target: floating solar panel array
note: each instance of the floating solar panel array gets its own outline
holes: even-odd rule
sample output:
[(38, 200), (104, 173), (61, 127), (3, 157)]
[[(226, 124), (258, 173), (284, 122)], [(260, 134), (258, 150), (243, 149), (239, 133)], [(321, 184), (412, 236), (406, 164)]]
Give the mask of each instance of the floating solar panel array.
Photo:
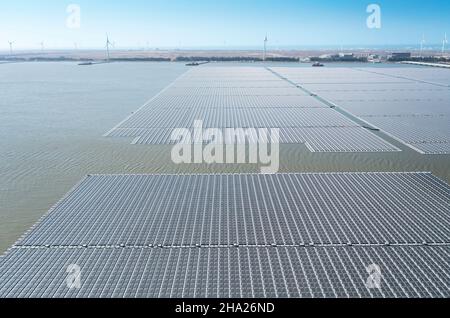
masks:
[(393, 77), (411, 79), (411, 80), (427, 82), (437, 84), (444, 86), (450, 87), (450, 73), (448, 69), (444, 69), (423, 67), (406, 67), (404, 68), (363, 68), (364, 71), (386, 75)]
[(425, 154), (450, 154), (450, 71), (442, 69), (414, 68), (407, 67), (403, 68), (375, 68), (353, 69), (340, 68), (330, 69), (273, 68), (275, 72), (334, 105), (338, 106), (384, 132), (415, 150)]
[[(134, 137), (133, 144), (171, 144), (178, 141), (171, 138), (172, 132), (177, 128), (191, 129), (197, 119), (203, 121), (203, 128), (280, 128), (281, 143), (305, 143), (310, 150), (316, 152), (365, 152), (398, 151), (398, 149), (328, 106), (309, 94), (264, 68), (252, 67), (200, 67), (186, 73), (161, 93), (105, 135), (109, 137)], [(258, 139), (246, 141), (257, 143)]]
[[(298, 297), (450, 297), (450, 186), (428, 173), (334, 173), (330, 174), (228, 175), (89, 175), (67, 195), (0, 259), (0, 297)], [(72, 265), (80, 269), (80, 286), (70, 289), (67, 269)], [(381, 274), (379, 289), (367, 284), (371, 268), (378, 268)]]

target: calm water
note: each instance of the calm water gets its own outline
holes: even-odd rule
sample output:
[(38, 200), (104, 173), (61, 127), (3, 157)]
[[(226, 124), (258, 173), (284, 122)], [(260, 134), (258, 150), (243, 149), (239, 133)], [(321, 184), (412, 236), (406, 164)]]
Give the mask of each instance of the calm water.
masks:
[[(102, 135), (187, 70), (183, 63), (116, 63), (83, 67), (70, 63), (14, 63), (0, 65), (0, 253), (11, 245), (54, 204), (85, 175), (91, 173), (167, 173), (190, 172), (259, 172), (259, 167), (252, 165), (228, 165), (222, 166), (190, 165), (178, 166), (171, 163), (169, 146), (132, 146), (129, 139), (103, 138)], [(388, 140), (404, 151), (399, 153), (353, 154), (312, 154), (302, 145), (285, 145), (281, 147), (280, 172), (376, 171), (431, 171), (450, 183), (449, 156), (427, 156), (419, 154), (394, 141)]]

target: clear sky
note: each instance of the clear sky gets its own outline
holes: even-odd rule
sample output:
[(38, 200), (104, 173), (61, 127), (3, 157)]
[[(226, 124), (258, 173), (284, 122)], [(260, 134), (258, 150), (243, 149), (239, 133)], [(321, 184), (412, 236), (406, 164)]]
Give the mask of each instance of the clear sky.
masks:
[[(380, 0), (376, 1), (346, 0), (166, 0), (0, 0), (0, 48), (7, 49), (9, 40), (14, 40), (16, 48), (38, 48), (41, 41), (45, 41), (45, 46), (49, 48), (73, 48), (75, 41), (80, 48), (103, 48), (107, 32), (118, 47), (131, 48), (146, 47), (148, 42), (150, 47), (230, 47), (260, 47), (267, 32), (270, 47), (294, 46), (298, 47), (354, 45), (369, 46), (396, 45), (418, 45), (424, 33), (427, 45), (442, 43), (445, 31), (450, 36), (450, 0)], [(366, 11), (367, 6), (373, 3), (380, 5), (381, 11), (381, 29), (369, 29), (366, 24), (366, 20), (369, 15)], [(81, 10), (80, 28), (71, 29), (66, 26), (66, 19), (70, 16), (66, 11), (68, 4), (78, 4)]]

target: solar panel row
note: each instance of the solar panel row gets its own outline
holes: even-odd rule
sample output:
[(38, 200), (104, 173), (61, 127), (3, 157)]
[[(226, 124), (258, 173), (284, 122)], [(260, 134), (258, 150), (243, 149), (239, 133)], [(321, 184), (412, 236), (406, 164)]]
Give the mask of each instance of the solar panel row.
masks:
[(419, 67), (407, 67), (403, 68), (366, 68), (362, 70), (369, 72), (381, 74), (393, 77), (402, 78), (417, 81), (421, 81), (438, 84), (442, 86), (450, 87), (450, 72), (446, 69), (433, 68)]
[(176, 96), (163, 94), (156, 97), (148, 107), (149, 111), (157, 109), (189, 109), (206, 108), (210, 109), (223, 108), (239, 109), (237, 108), (327, 108), (327, 106), (313, 98), (309, 96), (252, 96), (220, 95), (208, 95), (204, 96), (194, 95)]
[(450, 89), (447, 83), (450, 77), (447, 70), (419, 68), (392, 68), (334, 69), (306, 70), (291, 68), (273, 68), (274, 71), (294, 82), (301, 85), (309, 91), (359, 117), (415, 150), (425, 154), (450, 154), (450, 130), (450, 111), (448, 106), (450, 102)]
[(203, 127), (214, 128), (229, 128), (227, 127), (242, 128), (251, 127), (255, 128), (264, 127), (268, 128), (275, 127), (283, 128), (290, 127), (354, 127), (358, 125), (341, 114), (330, 108), (284, 108), (281, 110), (274, 108), (266, 108), (258, 109), (242, 108), (232, 109), (228, 108), (214, 109), (203, 108), (189, 109), (150, 109), (140, 111), (140, 116), (134, 116), (116, 128), (160, 128), (193, 127), (195, 121), (199, 120), (203, 121)]
[(86, 177), (69, 193), (5, 255), (0, 258), (0, 297), (202, 297), (220, 298), (253, 297), (449, 297), (450, 186), (428, 173), (331, 173), (327, 174), (231, 175), (95, 175)]
[[(399, 149), (386, 143), (384, 140), (370, 133), (368, 130), (361, 127), (328, 127), (324, 128), (315, 127), (311, 128), (280, 128), (280, 142), (286, 144), (295, 144), (304, 143), (311, 152), (386, 152), (399, 151)], [(133, 144), (141, 144), (145, 145), (152, 144), (174, 144), (178, 141), (182, 143), (181, 139), (172, 139), (172, 129), (132, 129), (120, 128), (111, 132), (109, 136), (114, 137), (137, 137), (133, 140)], [(245, 138), (234, 138), (225, 133), (223, 143), (229, 144), (258, 143), (260, 136), (252, 134)], [(188, 136), (192, 142), (197, 143), (197, 140), (203, 140), (197, 138), (194, 132), (191, 128)]]
[[(0, 297), (56, 298), (95, 297), (110, 298), (174, 297), (181, 298), (202, 298), (305, 297), (329, 298), (340, 297), (449, 297), (450, 283), (449, 267), (450, 251), (448, 246), (431, 246), (425, 247), (398, 246), (394, 247), (275, 247), (260, 248), (256, 247), (222, 248), (116, 248), (12, 249), (0, 266)], [(68, 288), (67, 269), (72, 263), (80, 267), (80, 288)], [(382, 276), (379, 288), (369, 288), (370, 278), (368, 269), (373, 263), (380, 267)]]
[(445, 115), (437, 116), (387, 116), (383, 117), (373, 116), (361, 116), (362, 119), (383, 130), (395, 138), (405, 143), (417, 151), (426, 154), (450, 154), (450, 126), (449, 117)]
[[(264, 68), (235, 67), (237, 68), (213, 67), (206, 68), (202, 67), (188, 72), (150, 102), (104, 136), (113, 137), (134, 137), (133, 144), (169, 144), (173, 143), (170, 137), (172, 131), (176, 128), (191, 128), (196, 120), (202, 120), (204, 128), (281, 128), (281, 143), (305, 143), (309, 150), (316, 152), (363, 152), (398, 151), (400, 150), (370, 132), (360, 129), (336, 130), (335, 127), (361, 127), (352, 121), (288, 82), (281, 79)], [(303, 129), (315, 127), (319, 129)], [(250, 139), (250, 142), (259, 141)]]
[(388, 173), (354, 174), (221, 175), (104, 175), (88, 177), (21, 241), (17, 245), (29, 246), (62, 245), (157, 245), (171, 246), (222, 245), (269, 245), (273, 244), (290, 245), (302, 243), (327, 244), (382, 244), (386, 242), (397, 243), (446, 243), (450, 241), (449, 187), (429, 174), (392, 174)]

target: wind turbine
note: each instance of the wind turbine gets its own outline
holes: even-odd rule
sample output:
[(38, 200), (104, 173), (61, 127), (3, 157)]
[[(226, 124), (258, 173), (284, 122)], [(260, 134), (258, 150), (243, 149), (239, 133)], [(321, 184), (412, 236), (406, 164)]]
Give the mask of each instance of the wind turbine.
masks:
[(426, 43), (425, 39), (425, 35), (423, 33), (422, 39), (420, 43), (420, 55), (422, 58), (424, 45)]
[(446, 53), (445, 52), (445, 45), (448, 44), (447, 35), (447, 33), (445, 33), (442, 45), (442, 54)]
[(12, 46), (14, 43), (14, 41), (8, 41), (9, 45), (9, 52), (12, 56)]
[(264, 41), (264, 48), (263, 61), (266, 61), (267, 51), (267, 46), (268, 38), (266, 34)]
[(45, 51), (44, 50), (45, 45), (44, 47), (44, 41), (39, 42), (41, 43), (37, 43), (40, 45), (41, 49), (41, 51)]
[(109, 36), (107, 35), (106, 45), (107, 55), (107, 60), (109, 63), (110, 59), (110, 45), (114, 47), (114, 44), (109, 40)]

